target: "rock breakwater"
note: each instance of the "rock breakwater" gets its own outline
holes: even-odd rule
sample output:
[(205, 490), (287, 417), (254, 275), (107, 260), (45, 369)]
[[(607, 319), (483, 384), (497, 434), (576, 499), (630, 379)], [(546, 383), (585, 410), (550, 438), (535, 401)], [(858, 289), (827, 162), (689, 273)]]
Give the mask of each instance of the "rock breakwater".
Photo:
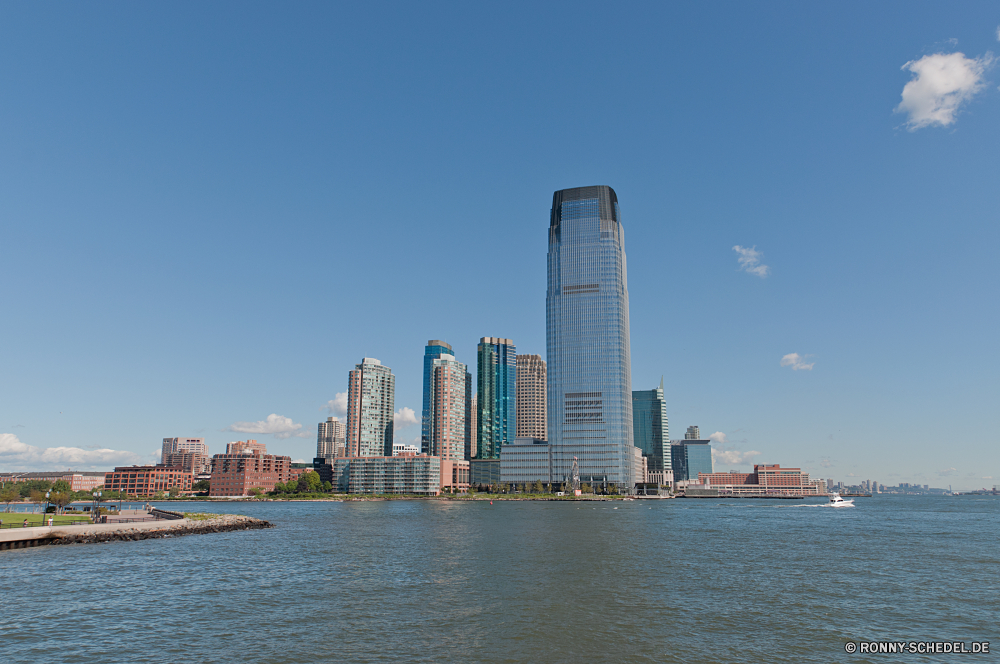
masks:
[(273, 524), (265, 520), (239, 515), (220, 515), (207, 519), (164, 522), (163, 529), (141, 529), (125, 527), (111, 531), (74, 534), (67, 533), (49, 540), (45, 543), (55, 545), (99, 543), (117, 541), (133, 541), (198, 534), (204, 534), (272, 528)]

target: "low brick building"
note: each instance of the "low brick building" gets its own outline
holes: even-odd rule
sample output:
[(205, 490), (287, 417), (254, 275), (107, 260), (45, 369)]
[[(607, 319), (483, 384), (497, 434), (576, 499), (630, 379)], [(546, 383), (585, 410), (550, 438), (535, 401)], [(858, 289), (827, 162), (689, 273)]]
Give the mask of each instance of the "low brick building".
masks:
[(167, 492), (174, 487), (178, 487), (181, 492), (188, 492), (192, 490), (193, 474), (179, 467), (158, 464), (154, 466), (140, 466), (116, 467), (114, 471), (106, 474), (104, 481), (104, 489), (111, 491), (119, 491), (130, 495), (147, 497), (154, 495), (158, 492)]
[(212, 470), (209, 495), (215, 497), (236, 497), (250, 495), (251, 490), (257, 488), (264, 492), (272, 491), (277, 482), (287, 483), (291, 475), (290, 470), (291, 460), (290, 456), (277, 456), (267, 454), (259, 449), (252, 449), (236, 454), (217, 454), (212, 459)]

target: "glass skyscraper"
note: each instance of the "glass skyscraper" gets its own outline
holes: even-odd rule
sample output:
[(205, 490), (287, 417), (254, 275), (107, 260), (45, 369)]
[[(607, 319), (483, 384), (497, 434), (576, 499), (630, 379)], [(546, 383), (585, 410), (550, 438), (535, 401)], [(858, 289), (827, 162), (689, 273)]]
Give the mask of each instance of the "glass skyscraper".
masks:
[(662, 377), (660, 387), (650, 390), (632, 392), (634, 435), (634, 444), (642, 450), (642, 455), (647, 458), (647, 467), (649, 472), (671, 471), (672, 467), (667, 412), (663, 392)]
[(433, 361), (443, 355), (453, 355), (452, 347), (446, 342), (439, 340), (429, 340), (425, 348), (423, 364), (423, 385), (421, 447), (421, 454), (429, 454), (431, 431), (431, 423), (430, 419), (431, 409), (431, 381)]
[(609, 186), (593, 186), (555, 191), (550, 217), (546, 308), (547, 328), (548, 434), (553, 447), (553, 480), (560, 481), (570, 474), (574, 456), (577, 460), (582, 481), (606, 482), (631, 489), (637, 480), (634, 462), (632, 398), (630, 364), (629, 310), (623, 228), (616, 194)]
[(516, 390), (517, 358), (516, 348), (511, 339), (485, 337), (480, 340), (477, 351), (477, 452), (476, 459), (499, 459), (501, 447), (516, 437)]
[(684, 480), (698, 481), (698, 473), (712, 474), (713, 470), (713, 461), (710, 440), (685, 440), (673, 441), (670, 449), (675, 481)]

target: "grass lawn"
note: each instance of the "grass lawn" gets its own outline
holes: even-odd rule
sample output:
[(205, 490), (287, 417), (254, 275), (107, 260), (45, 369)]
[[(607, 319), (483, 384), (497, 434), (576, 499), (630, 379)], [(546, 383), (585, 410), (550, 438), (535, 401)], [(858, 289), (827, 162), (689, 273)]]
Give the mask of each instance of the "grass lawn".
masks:
[(220, 515), (215, 514), (203, 513), (197, 513), (183, 512), (184, 516), (188, 519), (195, 520), (206, 520), (214, 518)]
[[(43, 517), (41, 513), (34, 514), (14, 513), (0, 513), (0, 520), (5, 530), (13, 524), (16, 527), (21, 527), (25, 519), (27, 519), (29, 527), (44, 525), (42, 521)], [(85, 514), (55, 515), (49, 514), (44, 517), (53, 517), (53, 525), (68, 525), (76, 522), (91, 523), (89, 517)]]

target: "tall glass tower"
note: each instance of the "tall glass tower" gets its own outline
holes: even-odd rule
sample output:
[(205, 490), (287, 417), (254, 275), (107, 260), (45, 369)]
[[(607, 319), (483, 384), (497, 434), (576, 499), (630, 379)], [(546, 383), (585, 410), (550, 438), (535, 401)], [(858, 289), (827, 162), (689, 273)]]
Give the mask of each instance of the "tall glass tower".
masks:
[(671, 454), (667, 415), (663, 389), (663, 380), (661, 376), (660, 387), (650, 390), (632, 391), (634, 436), (634, 444), (642, 450), (642, 455), (647, 458), (648, 471), (658, 473), (671, 470)]
[(606, 482), (630, 489), (638, 479), (634, 456), (628, 298), (624, 237), (617, 197), (613, 189), (605, 185), (555, 191), (550, 217), (546, 311), (547, 323), (548, 433), (553, 449), (553, 479), (559, 481), (570, 474), (574, 458), (578, 460), (580, 477), (584, 482)]
[(429, 340), (425, 348), (423, 363), (423, 385), (421, 447), (421, 454), (430, 454), (431, 436), (431, 385), (433, 361), (443, 355), (454, 355), (453, 349), (450, 344), (440, 340)]
[(480, 339), (477, 351), (477, 449), (476, 459), (499, 459), (501, 447), (516, 437), (516, 390), (517, 358), (516, 347), (511, 339), (486, 337)]

